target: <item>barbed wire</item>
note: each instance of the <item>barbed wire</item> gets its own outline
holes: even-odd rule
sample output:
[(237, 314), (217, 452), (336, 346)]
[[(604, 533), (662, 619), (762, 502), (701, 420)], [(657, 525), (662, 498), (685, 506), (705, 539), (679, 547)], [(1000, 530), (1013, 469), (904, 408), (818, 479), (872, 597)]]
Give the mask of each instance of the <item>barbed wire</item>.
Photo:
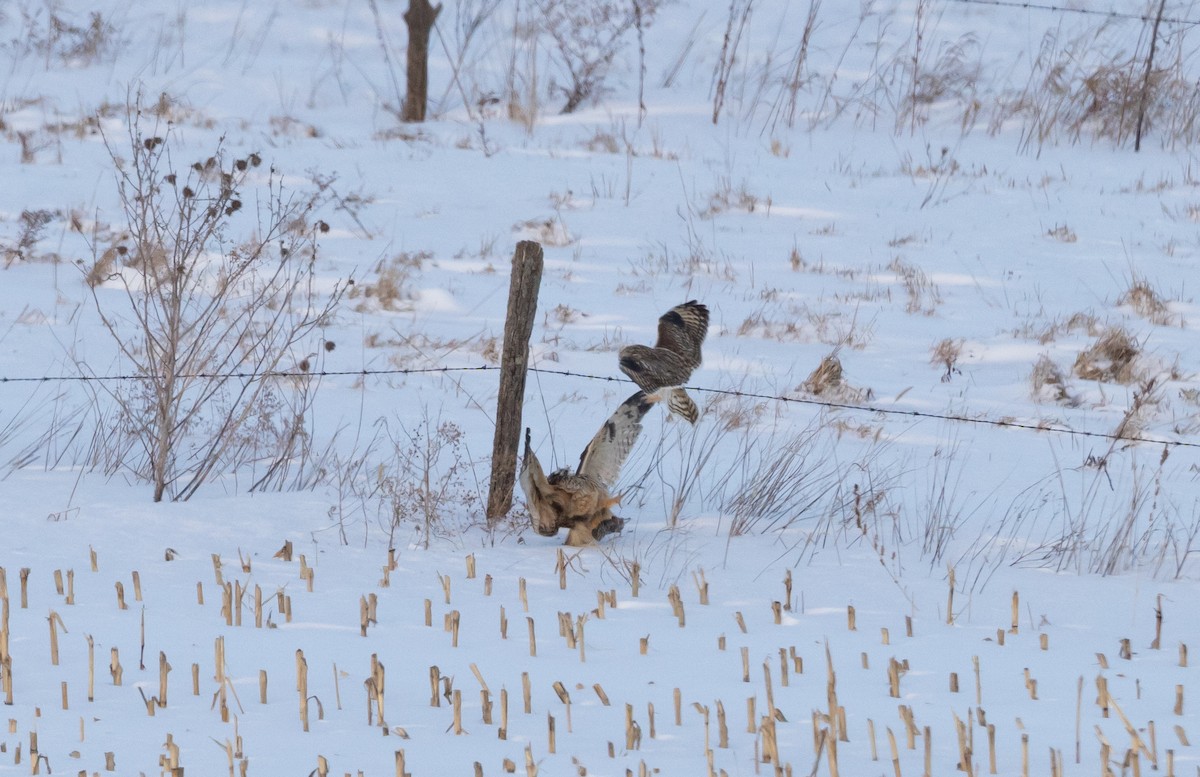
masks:
[[(1121, 435), (1006, 419), (992, 419), (928, 411), (882, 407), (876, 405), (828, 400), (817, 398), (769, 394), (739, 390), (688, 385), (682, 388), (696, 392), (792, 404), (916, 419), (936, 420), (1105, 440), (1110, 442), (1145, 443), (1184, 448), (1200, 448), (1200, 442)], [(267, 372), (199, 373), (176, 376), (182, 379), (260, 379), (390, 376), (500, 371), (503, 367), (496, 365), (473, 366), (342, 370), (300, 370)], [(132, 374), (109, 375), (19, 376), (0, 376), (0, 384), (68, 382), (111, 382), (150, 380), (152, 376)], [(569, 370), (529, 367), (528, 372), (605, 382), (633, 384), (632, 380), (622, 377), (597, 375)]]
[[(1099, 16), (1107, 18), (1133, 20), (1148, 22), (1155, 20), (1156, 15), (1113, 11), (1102, 11), (1093, 9), (1079, 8), (1028, 2), (1019, 0), (949, 0), (961, 4), (972, 4), (1046, 11), (1062, 13), (1073, 13), (1083, 15)], [(1194, 20), (1163, 16), (1160, 22), (1184, 25), (1195, 25), (1200, 24), (1200, 20)]]

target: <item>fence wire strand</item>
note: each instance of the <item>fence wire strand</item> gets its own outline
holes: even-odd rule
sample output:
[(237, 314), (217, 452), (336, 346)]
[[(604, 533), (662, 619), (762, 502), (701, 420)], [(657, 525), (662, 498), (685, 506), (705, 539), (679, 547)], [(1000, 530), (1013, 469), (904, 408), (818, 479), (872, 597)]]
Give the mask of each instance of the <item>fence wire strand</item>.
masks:
[[(1098, 16), (1111, 19), (1130, 20), (1145, 22), (1152, 22), (1156, 18), (1154, 14), (1113, 11), (1103, 11), (1094, 9), (1069, 7), (1057, 5), (1027, 2), (1020, 0), (949, 0), (949, 2), (965, 5), (981, 5), (1028, 10), (1036, 10), (1060, 13), (1071, 13), (1081, 15)], [(1160, 22), (1182, 25), (1195, 25), (1200, 24), (1200, 20), (1192, 20), (1183, 18), (1162, 16)]]
[[(1118, 435), (1022, 421), (979, 418), (962, 415), (826, 400), (817, 398), (767, 394), (740, 390), (688, 385), (682, 388), (701, 393), (874, 414), (915, 419), (925, 419), (1047, 433), (1104, 440), (1112, 442), (1147, 443), (1182, 448), (1200, 448), (1200, 443), (1178, 440)], [(241, 372), (225, 373), (199, 373), (176, 376), (182, 379), (240, 379), (244, 380), (418, 375), (500, 371), (503, 367), (496, 365), (475, 366), (342, 370), (277, 371), (266, 373)], [(131, 374), (106, 375), (22, 376), (0, 376), (0, 386), (10, 384), (67, 382), (114, 382), (151, 380), (152, 376)], [(567, 370), (529, 367), (528, 372), (602, 382), (633, 384), (628, 378), (596, 375)]]

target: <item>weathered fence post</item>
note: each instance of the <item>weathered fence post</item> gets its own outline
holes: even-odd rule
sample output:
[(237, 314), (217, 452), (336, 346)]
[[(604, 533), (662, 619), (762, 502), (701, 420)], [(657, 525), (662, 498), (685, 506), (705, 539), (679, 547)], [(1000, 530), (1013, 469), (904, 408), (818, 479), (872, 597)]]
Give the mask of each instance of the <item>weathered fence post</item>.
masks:
[(536, 241), (522, 241), (517, 244), (513, 257), (508, 304), (503, 343), (487, 514), (489, 522), (494, 522), (506, 515), (511, 507), (516, 473), (516, 461), (522, 429), (522, 409), (528, 362), (528, 347), (536, 312), (538, 293), (543, 266), (543, 249)]

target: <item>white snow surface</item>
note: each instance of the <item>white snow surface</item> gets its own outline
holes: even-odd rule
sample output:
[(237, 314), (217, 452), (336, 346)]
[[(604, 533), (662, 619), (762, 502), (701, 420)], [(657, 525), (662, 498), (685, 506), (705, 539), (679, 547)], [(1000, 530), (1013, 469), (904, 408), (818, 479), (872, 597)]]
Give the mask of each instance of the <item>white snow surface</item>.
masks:
[[(501, 0), (452, 67), (478, 2), (444, 3), (430, 57), (430, 120), (416, 125), (397, 120), (394, 78), (402, 91), (405, 31), (398, 2), (303, 0), (288, 3), (0, 2), (0, 540), (12, 704), (0, 689), (0, 774), (103, 774), (170, 774), (171, 742), (186, 774), (310, 775), (324, 758), (330, 774), (396, 775), (399, 750), (412, 776), (486, 774), (600, 775), (913, 774), (989, 770), (993, 736), (996, 773), (1085, 774), (1137, 757), (1142, 773), (1200, 769), (1190, 648), (1200, 643), (1195, 544), (1200, 528), (1200, 343), (1193, 284), (1200, 205), (1195, 147), (1152, 125), (1139, 152), (1087, 126), (1038, 139), (1026, 121), (1000, 111), (1052, 40), (1144, 61), (1147, 27), (1138, 19), (1010, 6), (917, 0), (819, 3), (792, 121), (782, 114), (808, 4), (755, 3), (737, 40), (720, 120), (712, 117), (729, 7), (695, 0), (663, 2), (646, 30), (641, 109), (637, 36), (626, 35), (600, 92), (573, 114), (558, 114), (566, 74), (545, 34), (532, 46), (527, 5)], [(156, 502), (132, 463), (96, 459), (114, 402), (107, 385), (74, 378), (130, 374), (133, 365), (101, 323), (84, 274), (124, 229), (115, 165), (128, 156), (130, 105), (140, 100), (144, 133), (165, 135), (180, 169), (215, 152), (261, 155), (230, 237), (249, 237), (272, 170), (296, 193), (332, 178), (316, 264), (319, 296), (352, 278), (360, 290), (399, 267), (402, 295), (386, 308), (375, 297), (349, 296), (288, 362), (326, 371), (303, 425), (315, 455), (293, 468), (303, 487), (252, 492), (264, 464), (217, 474), (188, 500)], [(568, 466), (630, 388), (616, 366), (621, 345), (654, 340), (658, 315), (693, 298), (712, 310), (703, 363), (688, 383), (704, 414), (694, 429), (654, 408), (620, 481), (626, 530), (590, 548), (567, 548), (530, 530), (519, 490), (509, 517), (489, 529), (484, 518), (499, 376), (498, 365), (514, 244), (537, 239), (546, 251), (522, 418), (545, 465)], [(1139, 349), (1127, 384), (1074, 374), (1077, 357), (1113, 328), (1127, 331)], [(902, 120), (914, 50), (930, 74), (972, 71), (971, 88), (936, 94)], [(420, 485), (426, 474), (447, 492), (430, 523), (380, 483)], [(844, 385), (818, 394), (806, 380), (831, 353), (842, 363)], [(427, 467), (406, 466), (400, 453), (453, 437)], [(375, 659), (384, 666), (383, 726), (366, 687)], [(1162, 308), (1151, 317), (1127, 298), (1132, 287), (1151, 289)], [(1039, 358), (1059, 367), (1065, 385), (1033, 385)], [(297, 651), (307, 664), (308, 731), (301, 722)], [(99, 304), (128, 304), (119, 281), (97, 287)], [(772, 706), (780, 764), (762, 763)], [(517, 83), (523, 117), (508, 118), (509, 85)], [(377, 617), (362, 632), (361, 603), (374, 595)], [(160, 698), (160, 659), (169, 663), (166, 700)], [(48, 213), (29, 240), (28, 215)]]

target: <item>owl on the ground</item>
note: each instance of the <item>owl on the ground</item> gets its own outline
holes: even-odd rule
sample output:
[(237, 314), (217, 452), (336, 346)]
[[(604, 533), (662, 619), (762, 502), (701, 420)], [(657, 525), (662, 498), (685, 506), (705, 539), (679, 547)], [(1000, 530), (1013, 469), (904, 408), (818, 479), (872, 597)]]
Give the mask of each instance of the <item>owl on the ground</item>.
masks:
[(582, 453), (575, 473), (563, 468), (547, 476), (531, 446), (531, 431), (527, 428), (519, 482), (525, 494), (534, 529), (543, 536), (555, 536), (561, 528), (568, 528), (567, 545), (577, 546), (590, 544), (622, 528), (625, 521), (612, 513), (612, 508), (620, 504), (622, 494), (611, 494), (622, 465), (642, 429), (641, 420), (652, 405), (643, 391), (638, 391), (623, 402), (599, 429)]
[(674, 307), (659, 318), (657, 343), (653, 346), (633, 345), (622, 348), (619, 353), (619, 368), (646, 393), (651, 402), (666, 400), (669, 411), (695, 424), (699, 416), (699, 410), (682, 386), (701, 363), (701, 346), (707, 333), (709, 312), (704, 304), (691, 300)]

